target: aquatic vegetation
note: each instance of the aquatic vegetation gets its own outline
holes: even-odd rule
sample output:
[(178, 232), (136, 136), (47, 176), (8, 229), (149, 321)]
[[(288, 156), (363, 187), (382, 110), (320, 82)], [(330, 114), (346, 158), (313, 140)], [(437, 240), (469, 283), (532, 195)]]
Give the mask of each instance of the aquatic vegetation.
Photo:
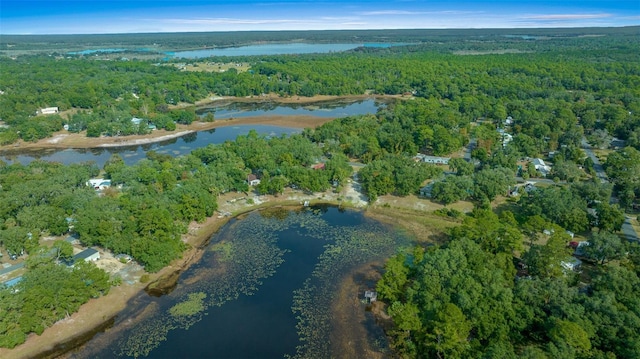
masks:
[(113, 346), (115, 354), (135, 357), (146, 356), (165, 341), (170, 331), (189, 328), (208, 314), (210, 308), (223, 306), (243, 295), (250, 296), (257, 292), (265, 279), (273, 276), (284, 261), (284, 256), (290, 250), (279, 247), (279, 236), (286, 231), (288, 238), (299, 238), (303, 241), (322, 241), (325, 247), (319, 257), (311, 259), (316, 264), (311, 275), (300, 288), (293, 292), (292, 309), (297, 321), (296, 327), (300, 342), (295, 357), (330, 357), (331, 310), (335, 294), (341, 278), (353, 268), (389, 255), (406, 240), (404, 236), (388, 227), (354, 212), (340, 210), (345, 214), (337, 214), (334, 208), (325, 206), (298, 209), (276, 208), (251, 213), (232, 221), (220, 230), (201, 259), (182, 275), (179, 286), (171, 293), (157, 300), (160, 308), (149, 317), (141, 320), (125, 331)]
[(306, 358), (331, 357), (330, 339), (332, 314), (331, 306), (334, 301), (341, 278), (359, 265), (391, 255), (398, 247), (408, 243), (407, 238), (399, 232), (395, 232), (389, 228), (375, 222), (369, 221), (356, 227), (350, 228), (336, 228), (331, 234), (335, 239), (335, 243), (326, 245), (326, 250), (321, 256), (311, 278), (306, 281), (303, 287), (294, 293), (294, 303), (291, 310), (297, 315), (298, 321), (297, 328), (301, 343), (294, 358)]
[(185, 301), (179, 303), (170, 308), (169, 311), (170, 314), (175, 317), (182, 316), (191, 316), (198, 313), (202, 312), (204, 309), (203, 299), (207, 297), (206, 293), (199, 292), (189, 294), (189, 299)]
[(232, 247), (231, 243), (224, 241), (222, 241), (212, 245), (211, 244), (210, 251), (217, 253), (219, 257), (218, 257), (220, 261), (225, 262), (229, 260), (232, 256)]

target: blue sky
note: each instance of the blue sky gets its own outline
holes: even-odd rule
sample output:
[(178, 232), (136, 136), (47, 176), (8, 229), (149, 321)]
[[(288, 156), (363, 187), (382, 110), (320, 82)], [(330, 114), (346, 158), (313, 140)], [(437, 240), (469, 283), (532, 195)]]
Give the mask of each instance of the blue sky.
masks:
[(496, 0), (492, 1), (454, 0), (347, 0), (343, 1), (279, 0), (238, 0), (234, 1), (172, 0), (73, 0), (69, 1), (49, 0), (0, 0), (0, 34), (73, 34), (151, 32), (285, 30), (370, 29), (425, 28), (439, 29), (446, 28), (521, 28), (544, 27), (621, 26), (640, 25), (640, 0), (580, 0)]

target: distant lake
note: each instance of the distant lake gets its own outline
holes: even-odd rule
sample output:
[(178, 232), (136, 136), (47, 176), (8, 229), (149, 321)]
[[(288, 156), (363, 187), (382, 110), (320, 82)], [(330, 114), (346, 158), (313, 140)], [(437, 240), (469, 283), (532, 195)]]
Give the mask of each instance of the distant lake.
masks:
[(357, 44), (347, 43), (325, 44), (297, 43), (289, 43), (285, 44), (273, 44), (253, 45), (234, 47), (208, 49), (185, 51), (171, 52), (167, 52), (168, 55), (177, 58), (199, 58), (217, 56), (246, 56), (269, 55), (300, 54), (342, 52), (354, 49), (360, 47), (369, 47), (388, 48), (386, 47), (409, 45), (404, 43), (363, 43)]
[[(245, 56), (268, 55), (303, 54), (314, 53), (323, 53), (342, 52), (354, 49), (359, 47), (382, 48), (387, 48), (395, 46), (400, 46), (411, 45), (411, 43), (346, 43), (324, 44), (302, 43), (277, 43), (273, 44), (252, 45), (233, 47), (215, 48), (169, 52), (163, 52), (168, 56), (165, 60), (172, 58), (183, 58), (190, 59), (203, 58), (217, 56)], [(159, 51), (151, 48), (126, 49), (124, 48), (98, 48), (96, 49), (89, 49), (67, 52), (68, 55), (91, 55), (119, 53), (128, 51), (139, 52), (157, 52)]]

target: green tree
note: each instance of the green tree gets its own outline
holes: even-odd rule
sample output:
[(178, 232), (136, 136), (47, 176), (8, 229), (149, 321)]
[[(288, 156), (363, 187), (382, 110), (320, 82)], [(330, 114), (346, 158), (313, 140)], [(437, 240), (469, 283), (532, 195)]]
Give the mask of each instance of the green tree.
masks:
[(446, 303), (436, 314), (432, 322), (427, 335), (429, 342), (428, 346), (435, 352), (438, 358), (443, 358), (452, 357), (456, 358), (465, 357), (470, 348), (469, 337), (472, 327), (470, 323), (460, 309), (454, 304), (450, 303)]
[(606, 202), (600, 202), (596, 207), (596, 216), (594, 225), (603, 231), (615, 232), (620, 230), (625, 220), (625, 215), (623, 211), (619, 208), (617, 204), (611, 205)]
[(397, 255), (389, 259), (385, 265), (385, 272), (380, 281), (378, 281), (376, 288), (380, 295), (380, 297), (386, 300), (390, 303), (396, 302), (404, 298), (405, 287), (408, 283), (409, 268), (405, 266), (406, 260), (406, 255), (402, 254), (397, 254)]
[(70, 261), (73, 256), (73, 246), (69, 242), (62, 240), (55, 240), (53, 246), (54, 254), (56, 258), (56, 262), (61, 260), (66, 261)]
[(602, 231), (592, 233), (588, 241), (589, 245), (584, 247), (585, 256), (596, 261), (601, 265), (612, 260), (623, 258), (625, 251), (625, 247), (619, 236), (605, 230), (600, 230)]

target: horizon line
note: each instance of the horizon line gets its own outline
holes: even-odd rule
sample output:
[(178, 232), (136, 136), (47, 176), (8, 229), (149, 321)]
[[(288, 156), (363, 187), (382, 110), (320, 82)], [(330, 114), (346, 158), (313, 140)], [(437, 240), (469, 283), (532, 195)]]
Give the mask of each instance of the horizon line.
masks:
[(593, 29), (616, 28), (627, 28), (640, 27), (640, 23), (636, 25), (622, 25), (618, 26), (612, 25), (594, 26), (552, 26), (522, 27), (453, 27), (431, 28), (381, 28), (359, 29), (314, 29), (310, 30), (306, 29), (259, 30), (231, 30), (227, 31), (223, 30), (201, 31), (169, 31), (147, 32), (115, 32), (93, 33), (48, 33), (44, 34), (24, 33), (4, 33), (0, 32), (0, 36), (77, 36), (100, 35), (131, 35), (135, 34), (140, 35), (167, 34), (224, 33), (243, 33), (254, 32), (258, 33), (263, 32), (333, 32), (350, 31), (348, 32), (361, 31), (385, 31), (408, 30), (503, 30), (521, 30), (554, 29), (562, 30), (571, 29)]

